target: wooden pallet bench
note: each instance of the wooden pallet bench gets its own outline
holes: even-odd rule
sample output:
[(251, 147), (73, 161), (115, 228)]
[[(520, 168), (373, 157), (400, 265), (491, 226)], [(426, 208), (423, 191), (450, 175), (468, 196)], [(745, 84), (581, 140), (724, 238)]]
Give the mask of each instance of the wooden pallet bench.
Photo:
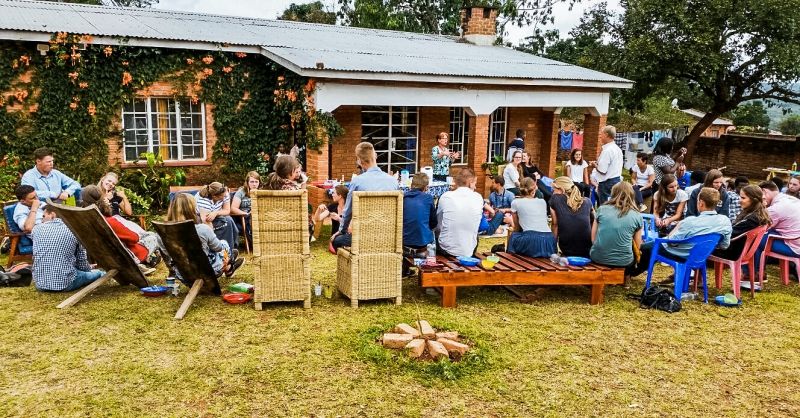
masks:
[[(585, 266), (562, 266), (552, 263), (549, 259), (533, 258), (515, 254), (501, 252), (494, 254), (501, 258), (492, 270), (486, 270), (480, 265), (473, 267), (462, 267), (454, 258), (437, 256), (438, 265), (433, 267), (421, 266), (420, 273), (420, 285), (424, 288), (429, 287), (440, 288), (442, 297), (441, 301), (442, 307), (456, 307), (456, 291), (458, 287), (477, 286), (555, 285), (586, 285), (591, 286), (590, 304), (599, 304), (603, 302), (605, 285), (624, 283), (624, 269), (607, 267), (591, 263)], [(476, 256), (481, 259), (492, 254), (484, 253)]]

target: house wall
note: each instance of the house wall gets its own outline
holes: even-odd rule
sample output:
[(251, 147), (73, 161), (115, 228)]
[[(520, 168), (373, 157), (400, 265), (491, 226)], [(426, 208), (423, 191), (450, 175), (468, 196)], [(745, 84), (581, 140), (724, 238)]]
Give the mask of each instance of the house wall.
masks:
[(792, 140), (778, 140), (766, 138), (759, 138), (739, 137), (732, 135), (727, 135), (720, 138), (714, 138), (702, 137), (697, 143), (689, 170), (698, 169), (706, 171), (710, 168), (726, 167), (724, 172), (726, 176), (736, 176), (743, 175), (753, 179), (764, 179), (768, 174), (762, 170), (768, 167), (789, 168), (794, 161), (800, 161), (800, 141)]

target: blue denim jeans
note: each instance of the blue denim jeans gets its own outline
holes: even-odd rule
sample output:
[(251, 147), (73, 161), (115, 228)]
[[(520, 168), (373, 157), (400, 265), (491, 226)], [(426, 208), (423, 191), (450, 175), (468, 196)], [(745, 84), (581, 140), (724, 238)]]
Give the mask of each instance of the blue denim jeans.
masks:
[[(800, 257), (800, 254), (796, 254), (783, 240), (774, 240), (771, 249), (772, 251), (780, 254), (789, 256)], [(769, 234), (777, 234), (777, 232), (773, 230), (769, 230), (767, 234), (763, 238), (756, 252), (754, 261), (756, 272), (757, 273), (759, 268), (761, 256), (764, 251)], [(794, 269), (793, 264), (790, 264), (790, 273), (799, 274)], [(743, 271), (746, 275), (748, 272), (747, 266), (743, 266)]]
[(500, 211), (496, 211), (495, 215), (489, 222), (489, 227), (486, 232), (487, 235), (494, 235), (498, 228), (502, 225), (504, 218), (504, 213)]
[(75, 278), (72, 282), (64, 291), (74, 291), (79, 289), (95, 281), (101, 277), (106, 273), (102, 270), (94, 269), (95, 270), (86, 271), (76, 270)]
[(610, 197), (613, 186), (620, 182), (620, 177), (616, 177), (604, 181), (599, 183), (597, 191), (598, 199), (598, 205), (601, 205), (607, 201)]

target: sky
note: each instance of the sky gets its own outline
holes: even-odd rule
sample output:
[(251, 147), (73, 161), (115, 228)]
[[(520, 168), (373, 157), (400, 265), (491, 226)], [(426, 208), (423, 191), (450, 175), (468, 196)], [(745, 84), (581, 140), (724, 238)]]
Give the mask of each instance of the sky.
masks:
[[(292, 3), (308, 3), (313, 0), (174, 0), (160, 0), (155, 8), (163, 9), (227, 15), (274, 19)], [(554, 8), (555, 23), (547, 28), (559, 28), (562, 37), (579, 22), (584, 10), (597, 4), (602, 0), (585, 0), (570, 9), (567, 3), (558, 3)], [(516, 44), (522, 39), (530, 34), (531, 29), (511, 28), (508, 38), (512, 43)], [(607, 0), (609, 9), (619, 9), (619, 0)], [(331, 10), (336, 3), (336, 0), (322, 0)]]

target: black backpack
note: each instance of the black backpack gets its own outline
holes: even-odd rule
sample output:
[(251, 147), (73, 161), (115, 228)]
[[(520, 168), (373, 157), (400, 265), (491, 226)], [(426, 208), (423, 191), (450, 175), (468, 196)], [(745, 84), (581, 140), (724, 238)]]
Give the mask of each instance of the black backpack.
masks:
[(672, 291), (666, 288), (658, 286), (652, 286), (643, 290), (639, 299), (641, 308), (652, 309), (656, 309), (671, 313), (677, 312), (681, 310), (681, 301), (677, 299)]
[(0, 287), (26, 287), (30, 285), (32, 280), (32, 273), (31, 266), (25, 263), (21, 263), (14, 266), (7, 271), (0, 266)]

